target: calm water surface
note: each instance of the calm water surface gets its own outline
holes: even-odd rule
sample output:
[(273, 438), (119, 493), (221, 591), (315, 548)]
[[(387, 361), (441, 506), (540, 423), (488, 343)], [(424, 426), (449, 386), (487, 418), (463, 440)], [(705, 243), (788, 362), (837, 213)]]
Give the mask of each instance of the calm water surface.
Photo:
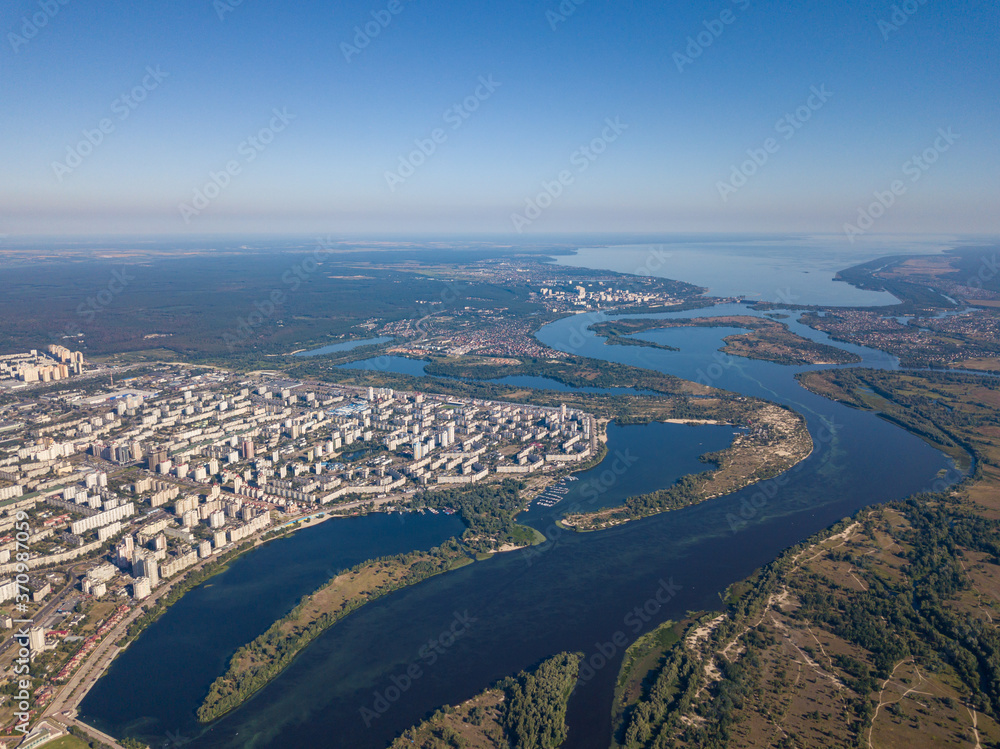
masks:
[(381, 356), (347, 363), (337, 366), (346, 369), (386, 372), (391, 372), (414, 376), (425, 376), (426, 361), (393, 355)]
[(749, 239), (718, 238), (710, 241), (677, 238), (660, 245), (629, 245), (581, 248), (576, 254), (556, 258), (558, 264), (677, 279), (708, 288), (711, 295), (724, 297), (739, 296), (781, 304), (808, 304), (842, 306), (875, 306), (895, 304), (898, 300), (888, 293), (863, 290), (833, 279), (840, 270), (884, 256), (896, 254), (935, 254), (955, 246), (954, 237), (866, 237), (850, 245), (841, 237), (802, 236), (787, 238)]
[[(364, 607), (320, 637), (282, 675), (242, 707), (204, 730), (193, 721), (193, 709), (234, 648), (262, 629), (299, 595), (285, 592), (282, 571), (318, 564), (317, 585), (338, 565), (324, 560), (344, 538), (324, 544), (303, 533), (245, 558), (258, 575), (248, 573), (245, 582), (271, 601), (238, 631), (224, 636), (246, 608), (258, 607), (223, 576), (185, 598), (121, 657), (82, 705), (82, 717), (115, 734), (134, 733), (150, 740), (179, 730), (194, 747), (384, 747), (395, 735), (441, 705), (459, 703), (493, 682), (561, 650), (583, 651), (594, 675), (575, 692), (570, 704), (570, 748), (606, 749), (610, 733), (609, 708), (621, 653), (607, 644), (619, 630), (630, 640), (662, 621), (720, 605), (720, 592), (797, 542), (866, 506), (929, 489), (951, 461), (927, 444), (871, 414), (854, 411), (808, 393), (794, 381), (795, 372), (806, 370), (722, 355), (717, 350), (731, 330), (719, 328), (650, 331), (642, 337), (676, 346), (680, 351), (606, 345), (585, 328), (607, 316), (575, 315), (548, 325), (537, 337), (558, 349), (654, 369), (789, 405), (805, 415), (816, 444), (813, 454), (785, 476), (710, 502), (596, 533), (581, 534), (553, 531), (552, 519), (583, 504), (601, 506), (672, 483), (681, 474), (706, 468), (696, 456), (728, 444), (733, 428), (655, 425), (609, 429), (610, 458), (575, 482), (570, 495), (552, 509), (534, 507), (522, 518), (550, 536), (543, 546), (502, 555), (435, 578)], [(353, 532), (360, 560), (374, 539), (409, 534), (408, 524), (430, 518), (359, 518)], [(461, 636), (431, 663), (426, 648), (457, 620), (467, 623)], [(864, 355), (866, 366), (895, 367), (896, 359), (870, 350), (836, 344)], [(446, 528), (439, 526), (422, 540), (405, 535), (407, 549), (435, 544)], [(690, 317), (752, 312), (737, 306), (681, 313)], [(666, 584), (673, 592), (668, 604), (643, 608)], [(788, 320), (794, 330), (824, 343), (827, 337)], [(200, 655), (174, 660), (171, 653), (200, 648)], [(418, 664), (421, 676), (409, 682), (404, 678), (409, 665)], [(213, 595), (231, 600), (230, 608), (210, 606)], [(302, 592), (314, 584), (303, 579)]]
[(394, 339), (391, 337), (378, 337), (376, 338), (366, 339), (333, 344), (310, 350), (296, 353), (295, 356), (302, 357), (311, 357), (352, 350), (367, 345), (374, 345), (388, 342)]
[(297, 532), (294, 536), (270, 542), (262, 548), (239, 558), (226, 570), (184, 596), (112, 663), (110, 670), (88, 694), (83, 712), (120, 734), (142, 735), (158, 748), (169, 735), (190, 735), (197, 728), (191, 719), (215, 678), (223, 673), (234, 651), (260, 634), (298, 603), (299, 599), (341, 571), (373, 557), (430, 548), (465, 530), (462, 522), (455, 517), (407, 513), (327, 521)]

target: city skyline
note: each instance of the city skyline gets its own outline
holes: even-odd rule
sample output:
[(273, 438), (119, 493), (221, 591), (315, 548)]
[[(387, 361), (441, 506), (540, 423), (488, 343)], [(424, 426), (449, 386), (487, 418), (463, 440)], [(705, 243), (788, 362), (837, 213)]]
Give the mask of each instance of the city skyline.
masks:
[(683, 4), (576, 0), (417, 4), (414, 0), (105, 2), (10, 0), (0, 25), (0, 519), (0, 749), (239, 749), (663, 749), (667, 747), (1000, 747), (1000, 137), (1000, 5), (994, 0), (883, 0), (796, 4), (751, 0)]

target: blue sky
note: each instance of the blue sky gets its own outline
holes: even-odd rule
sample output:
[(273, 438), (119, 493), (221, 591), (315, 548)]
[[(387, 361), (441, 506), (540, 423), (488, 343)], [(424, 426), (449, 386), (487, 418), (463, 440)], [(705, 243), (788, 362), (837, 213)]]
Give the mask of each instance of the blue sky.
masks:
[[(595, 0), (449, 4), (402, 0), (347, 0), (337, 4), (264, 0), (176, 0), (160, 4), (43, 0), (13, 1), (0, 15), (0, 162), (0, 233), (422, 232), (701, 231), (807, 231), (839, 233), (870, 213), (868, 232), (1000, 233), (1000, 59), (1000, 11), (994, 1), (781, 3), (750, 0), (679, 4)], [(900, 182), (888, 208), (869, 210), (878, 193), (887, 197)], [(910, 161), (927, 150), (934, 163)]]

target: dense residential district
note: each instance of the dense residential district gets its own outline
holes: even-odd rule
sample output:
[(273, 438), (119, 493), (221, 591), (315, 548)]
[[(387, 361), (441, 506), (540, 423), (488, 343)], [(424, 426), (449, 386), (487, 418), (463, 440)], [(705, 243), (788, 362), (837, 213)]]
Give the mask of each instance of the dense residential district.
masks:
[(597, 450), (598, 426), (593, 416), (574, 410), (292, 381), (276, 373), (243, 376), (215, 369), (196, 370), (183, 365), (161, 365), (124, 381), (74, 379), (45, 386), (28, 374), (33, 385), (7, 393), (0, 404), (0, 613), (9, 635), (0, 651), (0, 667), (7, 679), (0, 711), (8, 735), (18, 739), (17, 684), (30, 672), (32, 710), (43, 710), (102, 640), (116, 639), (140, 612), (143, 602), (213, 557), (298, 520), (367, 511), (378, 507), (407, 509), (408, 499), (423, 489), (525, 475), (588, 459)]

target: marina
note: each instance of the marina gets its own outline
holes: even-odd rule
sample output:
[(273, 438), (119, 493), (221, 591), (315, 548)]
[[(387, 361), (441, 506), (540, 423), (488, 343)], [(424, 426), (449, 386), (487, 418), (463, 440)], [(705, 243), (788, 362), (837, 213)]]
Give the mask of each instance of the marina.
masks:
[[(252, 601), (266, 594), (274, 599), (247, 630), (219, 632), (218, 621), (243, 622), (246, 616), (219, 616), (212, 605), (246, 605), (240, 577), (224, 573), (178, 602), (116, 661), (81, 705), (81, 716), (104, 732), (153, 740), (169, 731), (183, 731), (193, 749), (239, 749), (250, 736), (255, 748), (326, 745), (335, 731), (339, 746), (380, 748), (439, 706), (458, 703), (492, 683), (559, 651), (588, 652), (623, 628), (624, 617), (671, 575), (682, 590), (646, 626), (718, 605), (720, 591), (775, 558), (782, 551), (866, 505), (923, 492), (952, 461), (926, 443), (873, 414), (854, 410), (803, 389), (793, 377), (814, 367), (795, 367), (719, 354), (726, 329), (711, 327), (647, 331), (641, 337), (674, 346), (679, 351), (608, 345), (587, 328), (607, 317), (593, 313), (562, 318), (541, 328), (536, 337), (554, 349), (663, 372), (793, 408), (807, 419), (816, 446), (813, 454), (785, 476), (695, 505), (594, 533), (571, 533), (557, 523), (562, 514), (611, 507), (671, 485), (682, 476), (711, 468), (699, 457), (723, 449), (733, 438), (732, 426), (658, 423), (608, 426), (608, 454), (629, 457), (629, 470), (616, 471), (607, 460), (537, 495), (522, 522), (544, 534), (547, 542), (466, 566), (366, 605), (318, 637), (283, 673), (239, 708), (206, 727), (194, 721), (196, 707), (237, 648), (266, 627), (274, 611), (286, 612), (315, 579), (300, 582), (291, 596), (287, 579), (301, 567), (269, 564), (272, 545), (248, 555), (230, 570), (267, 570)], [(325, 523), (282, 541), (284, 555), (301, 548), (329, 576), (363, 558), (339, 547), (367, 539), (364, 532), (409, 531), (414, 521), (457, 523), (450, 536), (465, 530), (458, 518), (430, 513), (348, 519), (351, 531), (319, 553), (307, 543), (342, 523)], [(575, 691), (566, 712), (571, 737), (565, 749), (599, 749), (607, 744), (619, 654), (598, 675)], [(457, 607), (479, 620), (433, 669), (370, 726), (358, 717), (416, 655), (451, 620)], [(883, 352), (842, 344), (864, 357), (864, 366), (893, 369), (899, 362)], [(184, 653), (184, 658), (150, 673), (153, 652)], [(723, 306), (675, 313), (679, 317), (711, 317), (733, 313)], [(829, 339), (788, 316), (789, 328), (816, 341)], [(146, 686), (125, 705), (117, 696), (139, 678)], [(445, 536), (421, 539), (407, 535), (410, 549), (440, 544)]]
[(541, 507), (550, 508), (554, 506), (564, 499), (566, 494), (570, 491), (569, 483), (578, 480), (575, 476), (569, 476), (562, 479), (548, 488), (536, 497), (534, 504)]

